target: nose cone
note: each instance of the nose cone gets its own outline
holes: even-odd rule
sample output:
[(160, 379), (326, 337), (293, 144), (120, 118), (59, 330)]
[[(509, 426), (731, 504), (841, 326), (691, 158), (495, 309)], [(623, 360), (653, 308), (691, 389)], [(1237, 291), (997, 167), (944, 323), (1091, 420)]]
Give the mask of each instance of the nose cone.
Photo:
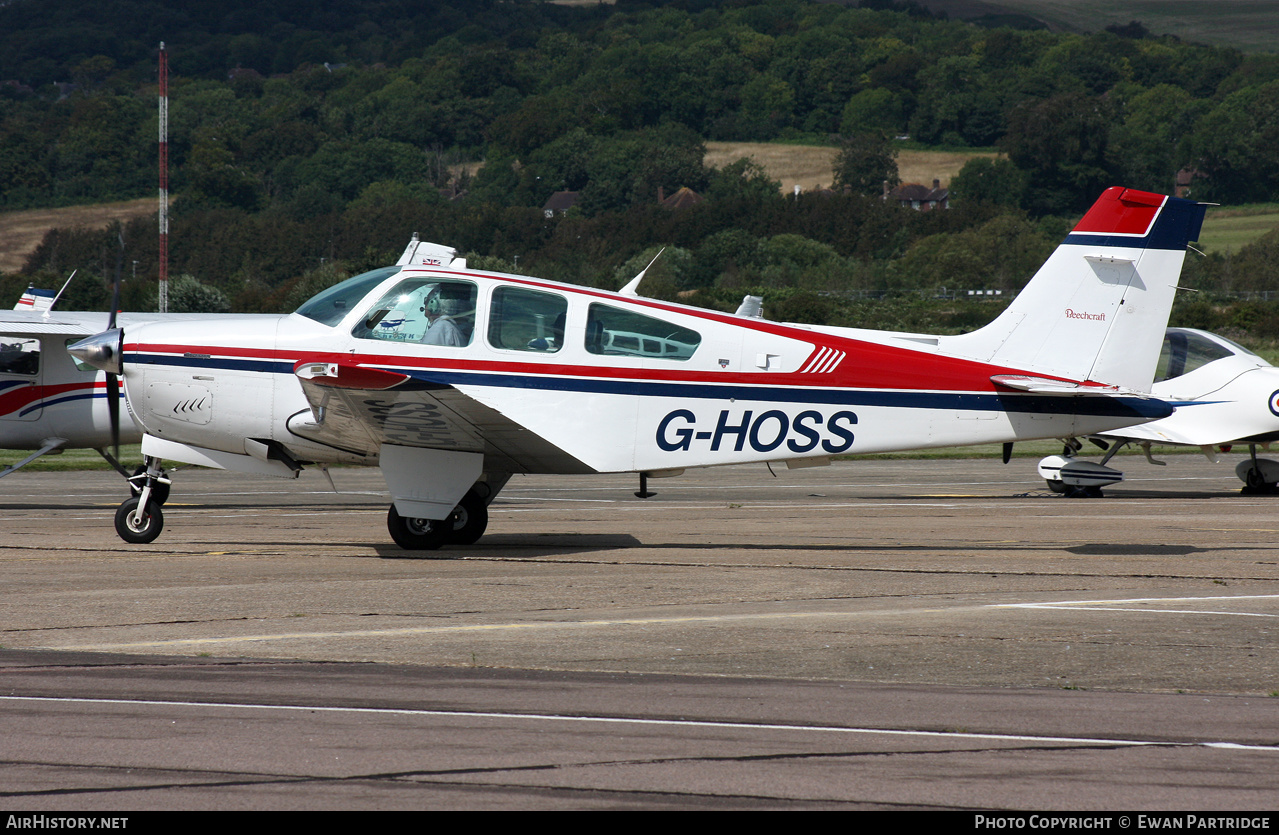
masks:
[(68, 353), (82, 362), (112, 374), (120, 374), (122, 370), (122, 352), (123, 330), (119, 328), (114, 328), (86, 338), (68, 347)]

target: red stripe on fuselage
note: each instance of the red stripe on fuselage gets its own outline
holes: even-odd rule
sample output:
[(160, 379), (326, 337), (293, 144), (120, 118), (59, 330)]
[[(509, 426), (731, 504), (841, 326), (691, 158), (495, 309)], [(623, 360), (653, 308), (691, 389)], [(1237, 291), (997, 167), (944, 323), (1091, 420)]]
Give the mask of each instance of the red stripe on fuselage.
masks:
[(0, 414), (9, 414), (18, 412), (41, 400), (57, 397), (68, 393), (82, 390), (87, 391), (106, 390), (106, 382), (78, 383), (45, 386), (37, 385), (30, 385), (10, 391), (0, 395)]
[[(891, 346), (821, 335), (835, 350), (848, 352), (837, 368), (829, 374), (789, 372), (691, 370), (684, 368), (644, 368), (436, 356), (429, 357), (366, 353), (362, 354), (200, 345), (137, 343), (125, 345), (125, 353), (171, 354), (179, 357), (188, 353), (208, 354), (212, 358), (269, 360), (293, 365), (302, 360), (382, 367), (517, 375), (564, 376), (658, 382), (677, 382), (769, 386), (940, 391), (1001, 391), (989, 379), (996, 374), (1025, 374), (1027, 370), (986, 364), (976, 361), (929, 354)], [(811, 343), (817, 334), (780, 327), (777, 333)], [(1071, 383), (1080, 381), (1049, 377)]]

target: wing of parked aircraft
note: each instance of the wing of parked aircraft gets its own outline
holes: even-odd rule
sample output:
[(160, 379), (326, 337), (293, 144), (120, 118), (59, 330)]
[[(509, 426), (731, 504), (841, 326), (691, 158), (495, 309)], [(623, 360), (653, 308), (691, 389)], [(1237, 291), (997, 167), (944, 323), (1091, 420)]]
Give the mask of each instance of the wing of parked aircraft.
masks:
[[(154, 468), (162, 458), (292, 476), (309, 463), (346, 462), (380, 467), (393, 497), (387, 528), (402, 547), (429, 549), (478, 537), (485, 528), (487, 503), (516, 472), (677, 474), (687, 468), (764, 461), (799, 466), (827, 463), (833, 455), (1095, 434), (1168, 416), (1172, 408), (1148, 394), (1187, 242), (1197, 238), (1205, 207), (1194, 202), (1115, 187), (1106, 191), (1003, 314), (983, 329), (961, 336), (935, 336), (772, 322), (753, 315), (727, 314), (640, 297), (633, 281), (622, 294), (470, 268), (447, 247), (414, 240), (397, 264), (349, 279), (321, 293), (287, 316), (172, 325), (158, 322), (109, 330), (77, 345), (72, 353), (124, 379), (132, 412), (145, 428), (143, 451)], [(161, 507), (144, 492), (117, 511), (117, 531), (128, 541), (151, 542), (163, 525)]]

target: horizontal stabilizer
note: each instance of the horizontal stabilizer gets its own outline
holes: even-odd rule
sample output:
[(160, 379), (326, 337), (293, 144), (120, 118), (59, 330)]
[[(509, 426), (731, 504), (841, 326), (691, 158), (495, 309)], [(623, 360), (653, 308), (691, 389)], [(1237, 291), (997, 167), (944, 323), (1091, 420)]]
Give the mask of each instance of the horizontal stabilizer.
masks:
[(1044, 394), (1087, 395), (1091, 394), (1106, 395), (1120, 393), (1120, 389), (1116, 386), (1085, 385), (1074, 382), (1041, 377), (1021, 375), (994, 375), (989, 379), (996, 385), (1016, 390)]

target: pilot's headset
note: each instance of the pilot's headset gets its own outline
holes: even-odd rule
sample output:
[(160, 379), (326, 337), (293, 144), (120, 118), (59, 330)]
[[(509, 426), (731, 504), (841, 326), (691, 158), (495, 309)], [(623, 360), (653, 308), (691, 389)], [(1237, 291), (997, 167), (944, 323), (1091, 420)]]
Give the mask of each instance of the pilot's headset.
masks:
[(433, 284), (428, 290), (421, 310), (433, 318), (440, 316), (443, 312), (443, 308), (440, 291), (441, 289), (441, 284)]

